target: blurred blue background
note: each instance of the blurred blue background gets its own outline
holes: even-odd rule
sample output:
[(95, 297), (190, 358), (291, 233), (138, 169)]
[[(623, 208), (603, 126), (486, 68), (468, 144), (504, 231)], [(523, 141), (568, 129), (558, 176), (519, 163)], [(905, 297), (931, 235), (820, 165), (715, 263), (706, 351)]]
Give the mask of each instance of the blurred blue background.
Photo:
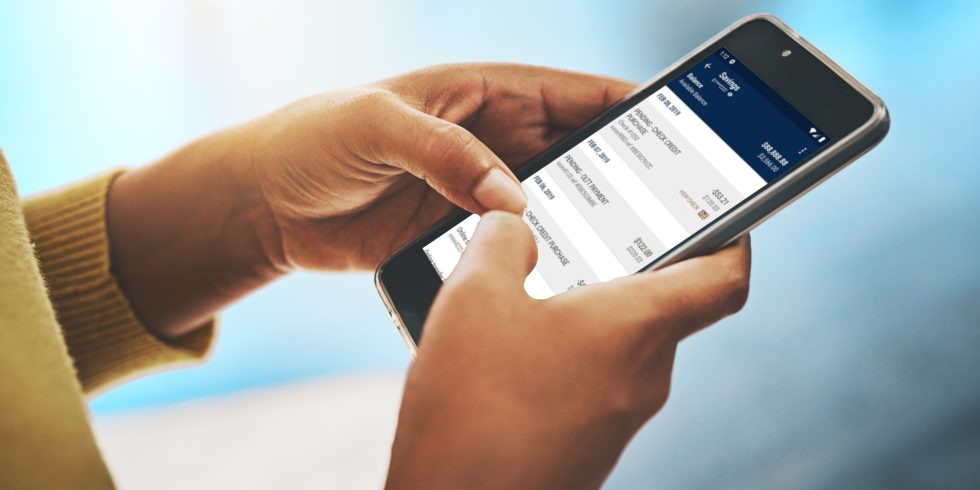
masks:
[[(457, 61), (490, 60), (549, 65), (643, 81), (739, 17), (762, 10), (777, 14), (875, 91), (889, 104), (893, 130), (880, 147), (755, 231), (752, 294), (744, 312), (685, 342), (679, 352), (672, 397), (666, 408), (633, 440), (607, 488), (980, 488), (980, 164), (978, 67), (980, 6), (977, 2), (662, 2), (450, 2), (189, 0), (132, 2), (126, 0), (1, 2), (0, 7), (0, 139), (23, 194), (38, 191), (116, 166), (143, 164), (202, 134), (257, 115), (310, 93), (363, 83), (425, 65)], [(220, 342), (210, 363), (129, 383), (92, 401), (91, 408), (98, 417), (310, 378), (369, 372), (403, 373), (410, 359), (366, 275), (296, 274), (250, 297), (223, 313)]]

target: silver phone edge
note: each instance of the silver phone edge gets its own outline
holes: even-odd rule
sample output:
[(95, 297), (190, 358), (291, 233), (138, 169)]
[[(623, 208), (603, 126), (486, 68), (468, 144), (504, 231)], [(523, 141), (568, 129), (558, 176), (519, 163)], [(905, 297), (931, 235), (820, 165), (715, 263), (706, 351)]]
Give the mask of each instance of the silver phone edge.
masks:
[(386, 263), (393, 257), (399, 254), (405, 248), (414, 244), (414, 240), (404, 247), (400, 248), (383, 261), (379, 265), (374, 274), (374, 278), (375, 286), (381, 297), (382, 301), (390, 316), (395, 327), (407, 345), (413, 360), (418, 356), (418, 347), (393, 304), (385, 286), (381, 280), (381, 271)]

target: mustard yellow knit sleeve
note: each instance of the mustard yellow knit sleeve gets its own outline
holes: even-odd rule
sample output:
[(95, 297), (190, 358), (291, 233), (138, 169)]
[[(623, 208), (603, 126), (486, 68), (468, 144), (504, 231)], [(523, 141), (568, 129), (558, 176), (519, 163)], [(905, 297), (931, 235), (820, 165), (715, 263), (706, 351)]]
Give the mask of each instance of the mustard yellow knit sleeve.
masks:
[(24, 203), (25, 219), (47, 287), (70, 354), (74, 361), (78, 376), (84, 391), (93, 392), (145, 370), (169, 364), (198, 360), (207, 355), (214, 335), (214, 320), (175, 342), (165, 342), (151, 334), (139, 321), (110, 270), (109, 244), (106, 226), (106, 197), (108, 188), (113, 179), (121, 173), (119, 171), (26, 199)]

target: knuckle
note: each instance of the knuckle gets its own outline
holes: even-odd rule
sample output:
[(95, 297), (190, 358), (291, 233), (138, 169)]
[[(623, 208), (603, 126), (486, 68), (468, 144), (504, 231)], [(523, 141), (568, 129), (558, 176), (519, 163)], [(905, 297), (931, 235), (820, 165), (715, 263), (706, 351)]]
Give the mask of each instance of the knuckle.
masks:
[(457, 159), (468, 153), (471, 149), (475, 142), (475, 138), (465, 129), (455, 124), (447, 123), (438, 129), (438, 134), (436, 138), (432, 138), (430, 143), (432, 151), (431, 154), (444, 161), (449, 161)]
[(377, 109), (392, 105), (397, 98), (393, 93), (386, 89), (378, 87), (366, 87), (359, 90), (357, 94), (352, 99), (353, 103), (364, 108), (370, 108)]
[(629, 420), (645, 421), (661, 410), (669, 400), (671, 389), (669, 377), (669, 368), (666, 377), (663, 372), (647, 373), (639, 373), (634, 381), (625, 383), (603, 394), (607, 412), (615, 416)]
[(748, 270), (741, 268), (735, 268), (730, 272), (726, 287), (727, 292), (726, 297), (726, 310), (729, 314), (733, 314), (741, 310), (745, 305), (748, 299), (750, 282)]
[(381, 162), (391, 160), (395, 158), (392, 142), (389, 137), (398, 127), (405, 126), (401, 114), (400, 100), (396, 94), (385, 88), (374, 86), (353, 88), (343, 102), (347, 117), (342, 120), (343, 127), (355, 129), (357, 135), (371, 134), (377, 137), (364, 137), (350, 138), (347, 144), (356, 148), (358, 153), (373, 161)]
[(364, 87), (353, 90), (346, 98), (344, 103), (346, 107), (348, 116), (347, 121), (351, 126), (376, 129), (389, 122), (391, 118), (388, 116), (395, 106), (396, 97), (386, 89), (375, 87)]

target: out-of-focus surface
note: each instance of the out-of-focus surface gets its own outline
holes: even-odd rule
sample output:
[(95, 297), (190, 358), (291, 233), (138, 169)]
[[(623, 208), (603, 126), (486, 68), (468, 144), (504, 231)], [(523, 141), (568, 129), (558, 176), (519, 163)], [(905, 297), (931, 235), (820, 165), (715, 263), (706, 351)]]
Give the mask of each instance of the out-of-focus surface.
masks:
[[(252, 117), (310, 93), (365, 82), (428, 64), (457, 61), (494, 60), (551, 65), (643, 81), (740, 16), (760, 10), (779, 15), (884, 98), (893, 116), (892, 132), (880, 147), (754, 232), (753, 291), (745, 311), (681, 345), (669, 405), (633, 440), (607, 488), (975, 488), (980, 486), (980, 230), (980, 140), (975, 135), (980, 124), (979, 5), (973, 2), (485, 2), (473, 5), (447, 1), (395, 4), (387, 2), (194, 0), (135, 2), (120, 0), (3, 2), (0, 6), (0, 140), (23, 192), (30, 193), (115, 166), (142, 164), (203, 133)], [(268, 488), (266, 477), (277, 474), (282, 488), (376, 486), (382, 479), (407, 355), (367, 277), (298, 274), (247, 299), (223, 314), (221, 340), (209, 364), (133, 382), (94, 400), (91, 405), (108, 460), (122, 486), (132, 488)]]
[(117, 484), (120, 488), (215, 489), (346, 489), (379, 488), (383, 486), (404, 378), (394, 373), (321, 378), (156, 408), (99, 417), (96, 423), (100, 446), (106, 454)]

